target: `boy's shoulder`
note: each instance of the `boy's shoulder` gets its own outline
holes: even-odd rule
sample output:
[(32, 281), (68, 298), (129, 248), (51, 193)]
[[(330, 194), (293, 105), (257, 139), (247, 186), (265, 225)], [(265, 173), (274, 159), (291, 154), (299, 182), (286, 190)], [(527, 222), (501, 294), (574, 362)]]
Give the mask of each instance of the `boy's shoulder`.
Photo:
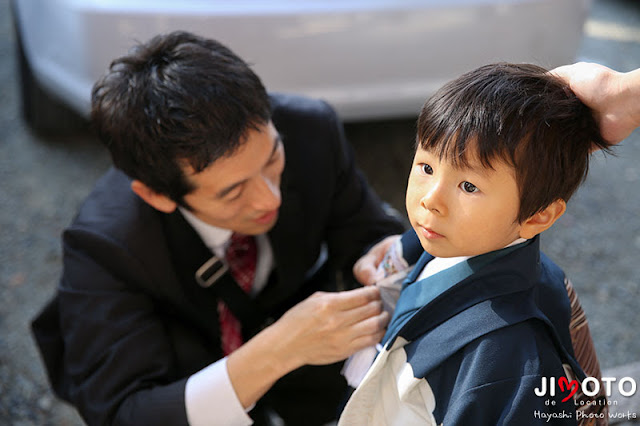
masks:
[[(495, 296), (458, 311), (436, 326), (418, 332), (419, 324), (415, 324), (416, 328), (404, 349), (416, 377), (426, 377), (432, 372), (442, 368), (447, 371), (462, 370), (468, 372), (477, 371), (492, 375), (493, 380), (480, 374), (478, 385), (511, 377), (519, 377), (523, 374), (538, 374), (547, 369), (548, 361), (553, 365), (561, 365), (563, 359), (572, 354), (570, 339), (568, 332), (570, 313), (565, 311), (564, 303), (546, 303), (541, 308), (539, 301), (544, 298), (539, 292), (531, 291)], [(451, 306), (452, 312), (457, 310)]]
[[(525, 313), (534, 316), (542, 311), (565, 310), (569, 311), (570, 307), (564, 285), (565, 275), (561, 269), (540, 251), (540, 241), (538, 237), (531, 241), (511, 250), (502, 256), (495, 258), (489, 263), (484, 263), (478, 268), (472, 265), (465, 267), (469, 271), (461, 275), (460, 281), (421, 308), (415, 315), (412, 321), (414, 323), (413, 336), (405, 336), (405, 340), (411, 340), (437, 324), (444, 324), (452, 317), (461, 315), (471, 322), (472, 318), (462, 313), (472, 307), (474, 312), (490, 313), (500, 306), (506, 322), (514, 322)], [(407, 281), (418, 276), (420, 267), (425, 266), (418, 262)], [(431, 281), (420, 281), (419, 285), (428, 285)], [(519, 305), (508, 304), (519, 300)], [(510, 302), (503, 304), (502, 299)]]
[[(539, 273), (533, 284), (510, 293), (498, 289), (484, 300), (460, 310), (450, 303), (447, 308), (455, 313), (446, 320), (409, 341), (403, 348), (415, 377), (425, 379), (434, 394), (436, 409), (433, 414), (438, 423), (467, 424), (474, 416), (470, 407), (482, 407), (483, 415), (489, 422), (505, 415), (510, 416), (510, 424), (534, 424), (533, 413), (550, 409), (543, 404), (547, 398), (531, 397), (544, 378), (564, 376), (563, 364), (568, 363), (575, 369), (569, 332), (570, 308), (564, 285), (564, 272), (547, 257), (541, 254), (538, 264)], [(519, 286), (527, 279), (513, 275), (508, 278), (497, 269), (482, 280), (501, 287), (501, 281)], [(557, 398), (558, 415), (573, 412), (571, 406)], [(450, 296), (464, 304), (464, 290), (456, 295), (454, 290)]]
[[(535, 412), (546, 413), (550, 410), (571, 415), (576, 411), (572, 401), (562, 401), (564, 395), (538, 397), (535, 393), (536, 388), (541, 388), (543, 380), (564, 375), (563, 363), (554, 343), (548, 336), (546, 325), (539, 321), (530, 320), (500, 328), (478, 338), (450, 357), (437, 368), (425, 375), (424, 379), (432, 389), (435, 400), (434, 416), (439, 423), (450, 424), (495, 424), (500, 419), (510, 419), (503, 424), (538, 424), (533, 416)], [(555, 400), (551, 408), (544, 403), (551, 399)]]
[[(547, 326), (541, 321), (530, 319), (495, 329), (474, 339), (455, 352), (451, 354), (437, 366), (423, 375), (431, 383), (445, 385), (444, 381), (452, 381), (447, 387), (457, 387), (457, 391), (468, 391), (478, 387), (491, 387), (510, 380), (520, 380), (525, 376), (556, 375), (562, 373), (562, 362), (553, 339), (549, 338)], [(410, 342), (405, 348), (408, 355), (407, 362), (412, 363), (414, 354), (424, 353), (423, 341)]]
[[(565, 277), (564, 272), (539, 250), (539, 241), (535, 240), (525, 246), (506, 255), (451, 288), (418, 311), (399, 333), (408, 344), (405, 350), (429, 353), (429, 357), (422, 367), (425, 374), (468, 345), (474, 345), (483, 339), (494, 340), (503, 336), (508, 347), (534, 333), (544, 337), (573, 356), (569, 331), (571, 309), (564, 283)], [(428, 347), (442, 348), (434, 353)]]

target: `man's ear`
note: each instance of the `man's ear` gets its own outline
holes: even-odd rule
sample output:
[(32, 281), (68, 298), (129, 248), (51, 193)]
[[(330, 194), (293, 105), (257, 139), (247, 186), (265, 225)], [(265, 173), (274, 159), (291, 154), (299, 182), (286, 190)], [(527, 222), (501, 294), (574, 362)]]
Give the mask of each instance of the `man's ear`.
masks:
[(176, 203), (165, 195), (157, 192), (150, 188), (142, 182), (138, 180), (132, 180), (131, 187), (132, 191), (148, 204), (158, 210), (164, 213), (172, 213), (177, 207), (177, 203)]
[(520, 232), (520, 237), (523, 238), (530, 239), (541, 233), (551, 227), (555, 222), (558, 219), (563, 215), (566, 210), (566, 202), (561, 199), (557, 199), (544, 209), (530, 217), (521, 225)]

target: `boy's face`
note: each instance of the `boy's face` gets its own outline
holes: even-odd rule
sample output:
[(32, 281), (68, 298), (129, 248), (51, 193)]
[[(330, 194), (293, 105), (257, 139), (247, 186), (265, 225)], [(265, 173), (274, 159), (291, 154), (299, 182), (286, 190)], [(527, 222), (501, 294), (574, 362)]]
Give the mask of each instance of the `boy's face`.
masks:
[(436, 257), (472, 256), (503, 248), (518, 238), (521, 226), (516, 220), (519, 209), (519, 193), (512, 167), (497, 159), (492, 161), (493, 169), (482, 166), (476, 154), (470, 155), (468, 167), (455, 166), (444, 158), (441, 162), (438, 155), (419, 147), (416, 152), (409, 178), (406, 196), (406, 205), (409, 219), (425, 250)]

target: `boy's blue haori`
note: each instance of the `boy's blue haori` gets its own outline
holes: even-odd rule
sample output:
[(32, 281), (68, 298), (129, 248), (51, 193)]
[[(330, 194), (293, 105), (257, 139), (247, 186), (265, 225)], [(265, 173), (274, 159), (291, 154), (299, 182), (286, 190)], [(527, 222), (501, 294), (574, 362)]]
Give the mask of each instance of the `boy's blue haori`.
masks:
[(571, 309), (564, 283), (564, 272), (540, 251), (538, 236), (526, 243), (472, 258), (423, 280), (415, 281), (424, 266), (432, 257), (425, 253), (408, 276), (381, 352), (358, 388), (354, 391), (343, 412), (339, 424), (356, 425), (472, 425), (522, 425), (547, 424), (576, 425), (574, 400), (558, 389), (554, 395), (537, 396), (535, 391), (544, 379), (575, 375), (581, 381), (586, 377), (575, 359), (569, 331)]

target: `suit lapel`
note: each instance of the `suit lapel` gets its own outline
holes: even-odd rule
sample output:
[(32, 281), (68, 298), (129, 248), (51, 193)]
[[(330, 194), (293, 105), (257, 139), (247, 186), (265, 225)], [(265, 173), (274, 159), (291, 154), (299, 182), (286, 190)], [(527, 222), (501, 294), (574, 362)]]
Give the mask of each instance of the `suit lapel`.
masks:
[[(172, 214), (164, 215), (163, 220), (171, 255), (178, 282), (175, 291), (180, 293), (181, 299), (187, 299), (183, 314), (191, 318), (213, 341), (217, 341), (218, 334), (217, 301), (213, 292), (201, 287), (195, 280), (195, 271), (204, 263), (212, 257), (212, 253), (205, 245), (194, 229), (188, 224), (180, 212), (176, 210)], [(193, 309), (194, 305), (198, 309)]]
[(302, 211), (300, 196), (294, 187), (285, 183), (287, 179), (283, 175), (282, 196), (282, 204), (280, 208), (278, 221), (268, 235), (274, 253), (275, 275), (274, 280), (264, 290), (260, 296), (261, 305), (267, 308), (275, 306), (294, 293), (297, 288), (304, 283), (305, 265), (303, 261), (303, 252), (304, 236), (303, 221), (300, 216)]

